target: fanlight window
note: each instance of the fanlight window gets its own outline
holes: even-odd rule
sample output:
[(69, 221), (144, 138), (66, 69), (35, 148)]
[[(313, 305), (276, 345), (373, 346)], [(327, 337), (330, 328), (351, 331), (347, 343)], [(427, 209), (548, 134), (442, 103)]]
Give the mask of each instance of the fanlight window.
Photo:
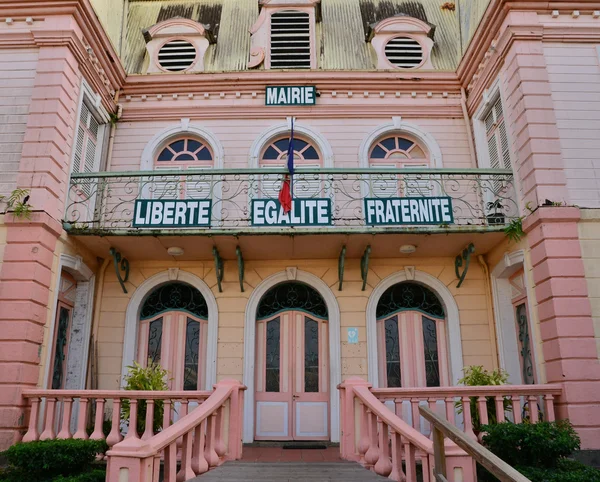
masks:
[(379, 381), (381, 387), (431, 387), (446, 386), (449, 382), (447, 357), (445, 310), (436, 295), (425, 286), (408, 282), (394, 285), (383, 294), (377, 306), (377, 322)]
[[(396, 135), (381, 139), (372, 148), (370, 154), (370, 166), (378, 168), (429, 169), (429, 161), (425, 150), (414, 141), (404, 137)], [(399, 195), (417, 197), (432, 196), (433, 187), (422, 174), (407, 175), (381, 174), (371, 176), (371, 196), (376, 197), (393, 197)]]
[[(172, 141), (161, 150), (156, 159), (155, 166), (155, 171), (166, 170), (207, 169), (213, 168), (213, 154), (208, 145), (199, 139), (191, 138), (182, 138)], [(181, 177), (166, 176), (154, 178), (152, 188), (152, 198), (157, 199), (208, 199), (212, 194), (212, 183), (210, 179), (202, 176), (188, 177), (182, 175)]]
[[(295, 167), (312, 168), (320, 168), (322, 165), (321, 155), (315, 146), (306, 140), (294, 138), (294, 161)], [(262, 154), (260, 163), (261, 167), (282, 167), (287, 166), (289, 143), (289, 138), (285, 137), (277, 140), (268, 145)], [(297, 175), (294, 179), (294, 195), (297, 197), (318, 197), (321, 190), (321, 183), (318, 175)], [(281, 176), (265, 175), (262, 182), (261, 195), (268, 198), (277, 198), (281, 185)]]
[(306, 312), (320, 318), (328, 318), (328, 310), (325, 302), (321, 295), (313, 288), (303, 283), (292, 282), (279, 284), (273, 288), (262, 298), (257, 310), (257, 319), (261, 320), (270, 318), (279, 313), (290, 310)]
[(143, 305), (140, 314), (140, 323), (138, 353), (138, 362), (145, 367), (149, 363), (157, 363), (170, 372), (169, 386), (173, 390), (204, 390), (206, 358), (208, 307), (205, 300), (199, 291), (191, 286), (183, 283), (171, 283), (159, 287), (152, 292)]

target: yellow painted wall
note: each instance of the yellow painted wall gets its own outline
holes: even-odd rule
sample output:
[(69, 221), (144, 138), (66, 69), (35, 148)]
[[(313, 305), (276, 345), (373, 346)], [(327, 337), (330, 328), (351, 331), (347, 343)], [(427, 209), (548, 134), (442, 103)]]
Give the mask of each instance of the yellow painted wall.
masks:
[(600, 357), (600, 209), (582, 209), (581, 214), (582, 218), (579, 224), (579, 234), (584, 264), (585, 273), (588, 285), (588, 290), (592, 311), (595, 333), (597, 349)]
[(125, 0), (90, 0), (104, 28), (111, 40), (117, 52), (120, 52), (122, 36), (121, 37)]
[[(240, 292), (238, 280), (237, 265), (234, 261), (226, 262), (223, 293), (218, 293), (213, 262), (132, 262), (127, 294), (123, 293), (113, 270), (107, 268), (101, 301), (98, 328), (99, 354), (99, 389), (114, 389), (118, 387), (121, 370), (125, 315), (128, 302), (137, 287), (146, 279), (160, 272), (176, 267), (194, 274), (204, 280), (215, 295), (219, 310), (217, 379), (234, 378), (241, 380), (243, 375), (243, 349), (245, 312), (247, 301), (252, 291), (263, 279), (288, 267), (295, 267), (319, 277), (330, 287), (337, 298), (341, 313), (341, 333), (342, 377), (359, 376), (366, 379), (368, 374), (365, 313), (368, 299), (373, 289), (381, 280), (408, 265), (439, 278), (456, 298), (460, 313), (464, 360), (465, 365), (483, 365), (487, 368), (495, 368), (497, 359), (494, 340), (490, 330), (489, 305), (483, 271), (476, 261), (472, 264), (466, 281), (460, 289), (456, 289), (457, 281), (454, 272), (454, 260), (449, 258), (407, 259), (371, 260), (367, 290), (363, 293), (358, 259), (347, 260), (343, 292), (337, 291), (338, 275), (337, 260), (273, 261), (246, 261), (245, 293)], [(348, 327), (359, 327), (359, 345), (346, 344)]]

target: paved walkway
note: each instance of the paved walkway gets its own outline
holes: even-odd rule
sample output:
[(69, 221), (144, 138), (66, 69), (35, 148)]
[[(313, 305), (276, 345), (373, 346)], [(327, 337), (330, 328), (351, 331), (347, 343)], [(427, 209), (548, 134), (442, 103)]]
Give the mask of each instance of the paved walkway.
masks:
[[(219, 467), (188, 482), (250, 482), (254, 481), (261, 482), (377, 482), (389, 480), (365, 469), (358, 464), (350, 462), (331, 462), (327, 463), (317, 462), (288, 463), (284, 462), (273, 463), (247, 462), (228, 462)], [(301, 450), (301, 452), (320, 452), (317, 450)], [(261, 451), (266, 450), (261, 447)]]

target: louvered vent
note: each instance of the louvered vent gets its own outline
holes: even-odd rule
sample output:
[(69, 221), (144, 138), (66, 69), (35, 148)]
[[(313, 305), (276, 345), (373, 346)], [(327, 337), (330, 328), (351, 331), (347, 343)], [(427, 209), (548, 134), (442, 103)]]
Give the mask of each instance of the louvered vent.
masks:
[(271, 19), (271, 68), (278, 69), (310, 69), (311, 65), (310, 36), (310, 18), (308, 13), (298, 11), (288, 10), (272, 14)]
[(388, 61), (396, 67), (408, 69), (417, 67), (423, 62), (423, 50), (421, 44), (412, 38), (404, 37), (397, 37), (388, 42), (385, 48), (385, 54)]
[(173, 40), (166, 43), (160, 50), (158, 54), (158, 61), (162, 68), (171, 72), (179, 72), (184, 71), (191, 67), (196, 59), (197, 53), (195, 48), (190, 42), (183, 40)]

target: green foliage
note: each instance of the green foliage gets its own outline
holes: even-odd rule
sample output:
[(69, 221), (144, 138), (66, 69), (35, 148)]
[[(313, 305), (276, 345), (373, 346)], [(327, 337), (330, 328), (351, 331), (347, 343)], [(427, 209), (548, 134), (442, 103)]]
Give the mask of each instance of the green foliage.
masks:
[(10, 465), (9, 469), (0, 476), (0, 481), (16, 481), (41, 482), (50, 481), (59, 476), (71, 476), (88, 472), (98, 453), (105, 453), (108, 447), (105, 441), (70, 439), (68, 440), (51, 440), (19, 443), (12, 446), (2, 454)]
[(566, 459), (560, 459), (557, 463), (556, 468), (550, 469), (544, 469), (528, 467), (519, 467), (518, 470), (533, 482), (600, 482), (600, 470), (587, 466), (577, 461)]
[[(459, 380), (459, 384), (463, 384), (466, 386), (497, 386), (507, 384), (509, 374), (501, 369), (489, 372), (482, 366), (470, 366), (463, 369), (465, 376)], [(481, 425), (478, 407), (477, 406), (477, 397), (470, 397), (470, 407), (473, 429), (477, 432), (481, 431)], [(486, 401), (488, 416), (488, 424), (497, 424), (497, 417), (494, 397), (486, 397)], [(505, 397), (503, 401), (505, 412), (513, 410), (509, 397)], [(458, 413), (462, 413), (463, 409), (462, 402), (456, 402)]]
[[(133, 366), (128, 366), (128, 373), (124, 376), (125, 390), (167, 391), (169, 389), (167, 383), (168, 371), (163, 369), (157, 364), (149, 362), (148, 367), (144, 368), (135, 361)], [(153, 429), (156, 434), (162, 427), (164, 408), (164, 401), (155, 399), (154, 408)], [(145, 429), (145, 422), (147, 407), (147, 402), (144, 400), (139, 400), (137, 406), (137, 430), (140, 437)], [(129, 400), (123, 400), (121, 412), (121, 420), (129, 424), (130, 410), (130, 404)]]
[(521, 217), (511, 221), (511, 222), (504, 230), (505, 235), (512, 241), (519, 242), (525, 235), (523, 230), (522, 223), (525, 217)]
[(105, 482), (106, 478), (106, 471), (102, 469), (96, 469), (91, 471), (82, 473), (77, 475), (65, 477), (60, 476), (51, 482)]
[(487, 425), (481, 428), (486, 432), (483, 438), (484, 445), (491, 451), (510, 465), (516, 467), (531, 467), (539, 469), (551, 469), (556, 468), (559, 461), (564, 458), (568, 457), (576, 450), (580, 449), (580, 439), (570, 423), (565, 421), (557, 422), (541, 422), (533, 424), (524, 424), (502, 423), (494, 425)]
[(74, 475), (64, 476), (60, 475), (55, 477), (40, 475), (32, 475), (28, 473), (10, 468), (7, 472), (0, 472), (0, 482), (105, 482), (106, 476), (106, 471), (103, 469), (94, 469)]
[(27, 189), (16, 188), (8, 197), (0, 196), (0, 202), (4, 202), (6, 205), (6, 210), (11, 212), (15, 217), (23, 219), (30, 219), (32, 214), (31, 206), (28, 204), (28, 200), (30, 191)]

